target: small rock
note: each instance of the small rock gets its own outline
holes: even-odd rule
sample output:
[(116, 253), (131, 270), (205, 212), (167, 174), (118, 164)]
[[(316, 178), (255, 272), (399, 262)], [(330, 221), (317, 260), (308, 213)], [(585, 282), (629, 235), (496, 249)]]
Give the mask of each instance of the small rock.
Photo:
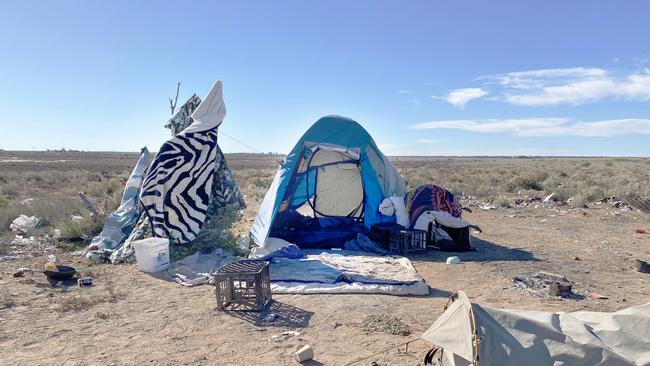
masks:
[(636, 270), (642, 273), (650, 273), (650, 264), (647, 262), (637, 259), (636, 258), (634, 266)]
[(581, 258), (577, 256), (576, 256), (572, 259), (576, 261), (581, 261)]
[(448, 257), (446, 261), (446, 264), (451, 265), (453, 265), (461, 263), (461, 259), (457, 256), (450, 256), (452, 257)]

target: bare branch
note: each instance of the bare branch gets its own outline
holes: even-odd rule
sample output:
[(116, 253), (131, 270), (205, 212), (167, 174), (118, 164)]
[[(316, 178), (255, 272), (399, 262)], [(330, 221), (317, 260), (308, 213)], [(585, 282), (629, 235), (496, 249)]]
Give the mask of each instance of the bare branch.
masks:
[(104, 217), (104, 215), (100, 214), (94, 206), (88, 199), (84, 193), (85, 192), (78, 192), (78, 195), (80, 200), (86, 209), (91, 212), (91, 217), (94, 218), (100, 219)]
[(171, 115), (173, 115), (174, 114), (177, 103), (181, 82), (178, 82), (177, 85), (176, 95), (174, 99), (172, 101), (172, 98), (169, 98), (170, 107), (171, 111)]

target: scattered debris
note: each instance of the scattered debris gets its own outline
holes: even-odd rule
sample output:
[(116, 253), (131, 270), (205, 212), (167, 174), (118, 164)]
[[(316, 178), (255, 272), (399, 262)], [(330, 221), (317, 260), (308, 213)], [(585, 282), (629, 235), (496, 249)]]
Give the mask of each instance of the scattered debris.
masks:
[(330, 322), (330, 327), (331, 325), (333, 329), (335, 329), (341, 326), (342, 326), (342, 324), (338, 322), (332, 322), (331, 324)]
[(512, 277), (512, 280), (516, 286), (532, 294), (540, 297), (559, 296), (565, 298), (573, 298), (580, 299), (582, 297), (572, 292), (572, 282), (568, 280), (565, 276), (549, 272), (541, 271), (531, 276), (521, 275)]
[(266, 322), (270, 323), (276, 320), (277, 317), (276, 314), (272, 313), (270, 313), (264, 317), (263, 320)]
[(302, 334), (301, 333), (296, 331), (287, 331), (277, 335), (273, 335), (270, 340), (278, 341), (282, 341), (287, 340), (294, 337), (298, 337)]
[(314, 355), (314, 351), (310, 345), (305, 345), (296, 351), (293, 355), (294, 360), (300, 363), (313, 359)]
[(452, 257), (448, 257), (446, 261), (446, 264), (451, 265), (457, 264), (461, 263), (461, 259), (457, 256), (450, 256)]
[(486, 203), (487, 204), (480, 205), (480, 203), (478, 207), (484, 210), (492, 210), (497, 208), (494, 205)]
[(10, 255), (2, 255), (4, 256), (0, 256), (0, 262), (4, 261), (15, 260), (21, 258), (20, 256)]
[(571, 295), (572, 291), (572, 285), (567, 282), (555, 282), (550, 284), (549, 285), (549, 294), (552, 296), (568, 297)]
[(650, 264), (647, 262), (637, 259), (635, 260), (635, 264), (634, 266), (637, 271), (644, 273), (650, 273)]
[(39, 226), (40, 219), (34, 216), (28, 216), (21, 214), (20, 216), (13, 220), (10, 225), (10, 229), (15, 232), (19, 233), (28, 234), (34, 234)]
[(86, 278), (81, 278), (77, 280), (78, 285), (79, 287), (83, 287), (92, 286), (93, 282), (91, 277), (84, 277)]
[(395, 335), (406, 336), (411, 334), (409, 327), (397, 318), (387, 314), (381, 314), (379, 315), (370, 315), (366, 317), (362, 323), (362, 328), (367, 332), (377, 332)]
[(627, 194), (622, 197), (625, 202), (630, 206), (645, 213), (650, 213), (650, 197), (642, 197), (637, 194)]
[(36, 242), (36, 238), (33, 236), (27, 237), (20, 235), (15, 235), (15, 237), (11, 242), (10, 244), (16, 246), (24, 246), (33, 244)]
[(589, 295), (594, 299), (598, 300), (602, 299), (603, 300), (605, 299), (609, 299), (609, 297), (598, 293), (597, 293), (594, 292)]
[(554, 192), (544, 198), (543, 202), (546, 203), (553, 201), (553, 202), (558, 201), (557, 197), (555, 196), (558, 195)]
[(30, 205), (34, 202), (34, 198), (33, 197), (29, 197), (29, 198), (22, 199), (20, 202), (21, 205)]

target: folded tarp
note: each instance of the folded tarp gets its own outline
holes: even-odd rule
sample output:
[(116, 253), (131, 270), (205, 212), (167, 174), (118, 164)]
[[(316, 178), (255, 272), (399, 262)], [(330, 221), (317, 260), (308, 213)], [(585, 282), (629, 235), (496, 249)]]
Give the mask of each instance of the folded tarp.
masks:
[(145, 146), (142, 150), (141, 155), (126, 184), (120, 205), (118, 209), (107, 217), (102, 232), (91, 241), (91, 246), (95, 246), (99, 249), (113, 249), (120, 246), (133, 230), (140, 217), (139, 195), (144, 175), (147, 169), (149, 162), (149, 153)]
[(569, 313), (563, 312), (554, 313), (534, 311), (496, 309), (471, 303), (463, 292), (459, 292), (453, 302), (421, 337), (442, 349), (441, 365), (450, 366), (473, 365), (525, 365), (532, 366), (561, 365), (584, 366), (607, 365), (650, 365), (650, 303), (611, 313), (581, 311)]

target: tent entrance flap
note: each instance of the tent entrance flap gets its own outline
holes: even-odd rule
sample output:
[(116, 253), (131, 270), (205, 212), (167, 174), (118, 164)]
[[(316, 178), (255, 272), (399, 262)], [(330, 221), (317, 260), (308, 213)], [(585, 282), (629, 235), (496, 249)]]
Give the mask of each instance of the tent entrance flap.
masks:
[(363, 207), (364, 195), (359, 161), (352, 159), (341, 152), (319, 149), (312, 154), (308, 169), (316, 169), (314, 199), (309, 201), (316, 217), (350, 217), (359, 219), (363, 218)]
[(344, 217), (363, 220), (364, 196), (364, 190), (361, 175), (361, 169), (358, 157), (354, 154), (349, 154), (344, 150), (317, 146), (312, 149), (306, 148), (303, 154), (298, 174), (294, 177), (294, 181), (287, 193), (286, 200), (291, 203), (288, 205), (304, 216), (315, 218), (330, 217)]

